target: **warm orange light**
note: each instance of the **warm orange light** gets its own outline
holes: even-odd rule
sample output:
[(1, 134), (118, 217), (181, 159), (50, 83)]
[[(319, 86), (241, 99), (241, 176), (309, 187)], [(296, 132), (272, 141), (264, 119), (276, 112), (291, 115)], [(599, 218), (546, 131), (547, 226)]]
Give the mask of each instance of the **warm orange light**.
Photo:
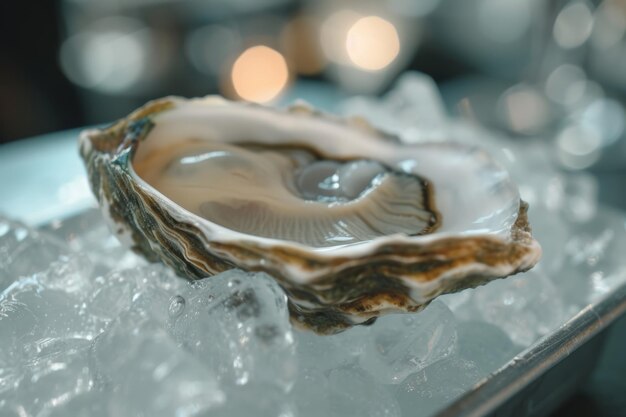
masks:
[(282, 55), (273, 49), (266, 46), (259, 45), (247, 49), (238, 57), (233, 65), (231, 75), (233, 86), (236, 92), (242, 99), (254, 102), (267, 102), (277, 97), (287, 85), (289, 78), (289, 70), (286, 62)]
[(373, 71), (380, 70), (392, 63), (397, 56), (400, 50), (400, 43), (397, 31), (393, 25), (388, 21), (377, 16), (370, 16), (361, 18), (352, 25), (347, 34), (346, 43), (346, 47), (348, 55), (353, 64), (362, 69)]

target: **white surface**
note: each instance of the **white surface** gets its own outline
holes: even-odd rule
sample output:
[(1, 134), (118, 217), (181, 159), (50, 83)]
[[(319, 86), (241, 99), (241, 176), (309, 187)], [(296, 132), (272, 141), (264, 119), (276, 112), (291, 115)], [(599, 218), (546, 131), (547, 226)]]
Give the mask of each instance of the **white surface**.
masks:
[(70, 130), (31, 138), (3, 145), (0, 145), (0, 196), (0, 214), (34, 225), (41, 225), (55, 218), (69, 216), (96, 204), (89, 189), (83, 165), (78, 154), (77, 145), (78, 130)]

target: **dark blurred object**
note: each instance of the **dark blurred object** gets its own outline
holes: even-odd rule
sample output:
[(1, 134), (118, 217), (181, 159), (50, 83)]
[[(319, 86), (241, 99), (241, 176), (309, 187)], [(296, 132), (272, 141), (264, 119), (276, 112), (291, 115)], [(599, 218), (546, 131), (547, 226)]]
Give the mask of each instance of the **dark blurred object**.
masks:
[(0, 143), (20, 138), (82, 125), (84, 121), (81, 108), (72, 85), (61, 72), (57, 62), (60, 33), (58, 19), (58, 1), (54, 0), (36, 2), (6, 1), (0, 2)]

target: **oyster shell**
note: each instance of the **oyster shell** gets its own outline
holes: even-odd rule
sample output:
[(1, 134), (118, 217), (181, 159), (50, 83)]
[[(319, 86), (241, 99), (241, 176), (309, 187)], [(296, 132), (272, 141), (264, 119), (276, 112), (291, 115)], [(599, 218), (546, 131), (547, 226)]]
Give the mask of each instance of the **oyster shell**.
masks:
[(371, 323), (379, 315), (396, 311), (417, 312), (439, 295), (475, 286), (531, 268), (540, 259), (540, 247), (532, 237), (526, 215), (527, 208), (507, 173), (482, 150), (453, 143), (406, 145), (357, 119), (341, 120), (299, 105), (283, 111), (211, 97), (200, 99), (167, 98), (151, 102), (108, 128), (83, 131), (79, 148), (87, 168), (92, 189), (119, 237), (151, 261), (162, 261), (190, 280), (236, 268), (267, 272), (279, 282), (289, 297), (292, 321), (321, 333), (336, 332), (355, 324)]

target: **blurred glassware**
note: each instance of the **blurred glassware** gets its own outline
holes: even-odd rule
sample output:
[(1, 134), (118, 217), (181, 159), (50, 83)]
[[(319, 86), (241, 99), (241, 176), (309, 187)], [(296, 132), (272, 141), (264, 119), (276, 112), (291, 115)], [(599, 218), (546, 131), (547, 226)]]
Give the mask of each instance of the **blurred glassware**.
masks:
[(158, 79), (159, 71), (155, 71), (155, 62), (157, 62), (154, 34), (141, 20), (124, 16), (109, 16), (96, 21), (86, 29), (69, 37), (63, 42), (60, 52), (60, 63), (64, 72), (70, 80), (81, 87), (104, 93), (114, 94), (139, 92), (148, 88)]

